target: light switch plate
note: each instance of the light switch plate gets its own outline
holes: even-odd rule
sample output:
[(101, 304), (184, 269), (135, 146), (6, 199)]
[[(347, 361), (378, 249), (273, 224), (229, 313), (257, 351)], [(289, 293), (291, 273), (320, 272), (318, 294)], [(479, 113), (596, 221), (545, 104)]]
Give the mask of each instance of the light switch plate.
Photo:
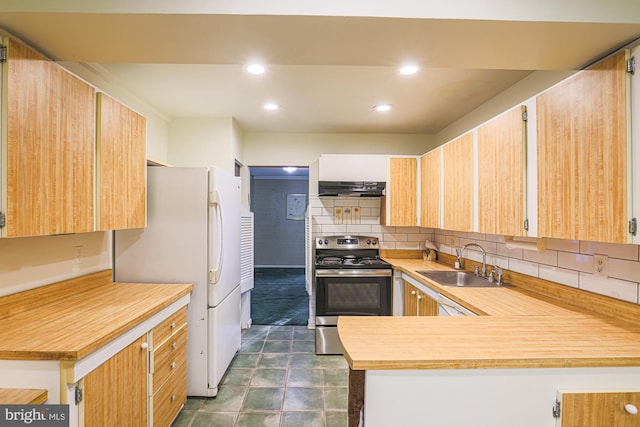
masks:
[(608, 277), (608, 256), (604, 255), (594, 254), (594, 259), (593, 274), (598, 276)]

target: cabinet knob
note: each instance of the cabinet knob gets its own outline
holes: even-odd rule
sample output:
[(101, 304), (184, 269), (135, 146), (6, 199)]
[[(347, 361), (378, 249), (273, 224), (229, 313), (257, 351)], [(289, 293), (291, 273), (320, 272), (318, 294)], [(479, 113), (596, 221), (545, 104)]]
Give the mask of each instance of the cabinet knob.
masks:
[(174, 321), (172, 324), (171, 322), (170, 328), (173, 329), (176, 327), (176, 323)]
[(171, 344), (171, 348), (174, 349), (178, 348), (177, 347), (177, 342), (175, 342)]
[(636, 415), (638, 413), (638, 409), (635, 405), (631, 404), (625, 404), (624, 408), (627, 413), (632, 415)]
[(422, 298), (421, 294), (420, 296), (419, 294), (417, 297), (418, 300), (421, 300)]
[(171, 395), (171, 401), (175, 401), (176, 399), (176, 395), (174, 394), (175, 395)]
[(411, 293), (411, 295), (416, 295), (416, 291), (414, 290), (412, 290)]
[(141, 348), (143, 349), (147, 349), (149, 345), (147, 344), (149, 343), (145, 342), (141, 344)]
[(176, 362), (172, 362), (170, 365), (171, 369), (174, 369), (176, 366)]

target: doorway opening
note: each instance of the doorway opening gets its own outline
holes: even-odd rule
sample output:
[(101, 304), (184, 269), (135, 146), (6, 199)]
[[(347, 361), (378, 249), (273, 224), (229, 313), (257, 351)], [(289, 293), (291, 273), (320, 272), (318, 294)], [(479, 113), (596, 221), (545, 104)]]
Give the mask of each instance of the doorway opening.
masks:
[(254, 288), (251, 294), (251, 316), (252, 324), (261, 325), (289, 325), (304, 326), (308, 325), (309, 309), (309, 298), (305, 286), (305, 214), (308, 203), (309, 172), (307, 167), (250, 167), (250, 206), (254, 216)]

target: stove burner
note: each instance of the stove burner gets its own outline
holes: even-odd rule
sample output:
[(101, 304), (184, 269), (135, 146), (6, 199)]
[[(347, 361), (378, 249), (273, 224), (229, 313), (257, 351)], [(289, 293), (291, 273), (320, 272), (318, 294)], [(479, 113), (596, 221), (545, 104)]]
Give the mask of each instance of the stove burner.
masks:
[(351, 255), (346, 255), (344, 256), (329, 256), (319, 257), (317, 261), (317, 265), (339, 265), (352, 266), (375, 265), (385, 265), (387, 264), (378, 257), (362, 257)]

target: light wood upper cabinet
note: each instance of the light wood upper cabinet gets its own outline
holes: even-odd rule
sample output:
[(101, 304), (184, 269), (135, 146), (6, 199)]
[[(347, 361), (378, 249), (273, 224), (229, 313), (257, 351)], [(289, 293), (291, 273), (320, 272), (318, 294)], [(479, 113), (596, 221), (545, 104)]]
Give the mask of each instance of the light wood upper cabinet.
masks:
[(447, 230), (468, 231), (473, 231), (474, 183), (473, 133), (468, 133), (442, 146), (443, 148), (443, 228)]
[(422, 156), (420, 159), (421, 184), (420, 189), (421, 198), (420, 219), (420, 225), (423, 227), (440, 228), (440, 196), (442, 161), (442, 148), (439, 147)]
[(626, 52), (622, 51), (573, 76), (536, 97), (537, 121), (538, 192), (538, 234), (543, 237), (624, 243), (629, 241), (628, 224), (628, 174), (627, 161), (629, 142), (627, 136), (630, 120), (627, 108), (628, 75), (626, 71)]
[(525, 184), (526, 123), (523, 119), (526, 107), (517, 107), (495, 118), (478, 128), (477, 133), (478, 155), (478, 232), (514, 236), (525, 236), (524, 222), (526, 213), (525, 204)]
[(417, 159), (410, 157), (404, 157), (402, 158), (389, 158), (389, 175), (387, 181), (387, 195), (383, 199), (383, 209), (381, 213), (381, 219), (383, 224), (390, 226), (417, 226)]
[(3, 45), (7, 47), (7, 60), (3, 65), (2, 111), (6, 121), (6, 132), (2, 142), (2, 157), (6, 159), (6, 169), (3, 173), (2, 182), (3, 205), (6, 210), (6, 226), (1, 229), (3, 237), (33, 236), (94, 231), (94, 156), (95, 134), (95, 89), (28, 47), (12, 39), (3, 38)]
[(107, 230), (146, 227), (146, 118), (104, 94), (99, 92), (97, 102), (97, 153), (98, 217), (97, 230)]

